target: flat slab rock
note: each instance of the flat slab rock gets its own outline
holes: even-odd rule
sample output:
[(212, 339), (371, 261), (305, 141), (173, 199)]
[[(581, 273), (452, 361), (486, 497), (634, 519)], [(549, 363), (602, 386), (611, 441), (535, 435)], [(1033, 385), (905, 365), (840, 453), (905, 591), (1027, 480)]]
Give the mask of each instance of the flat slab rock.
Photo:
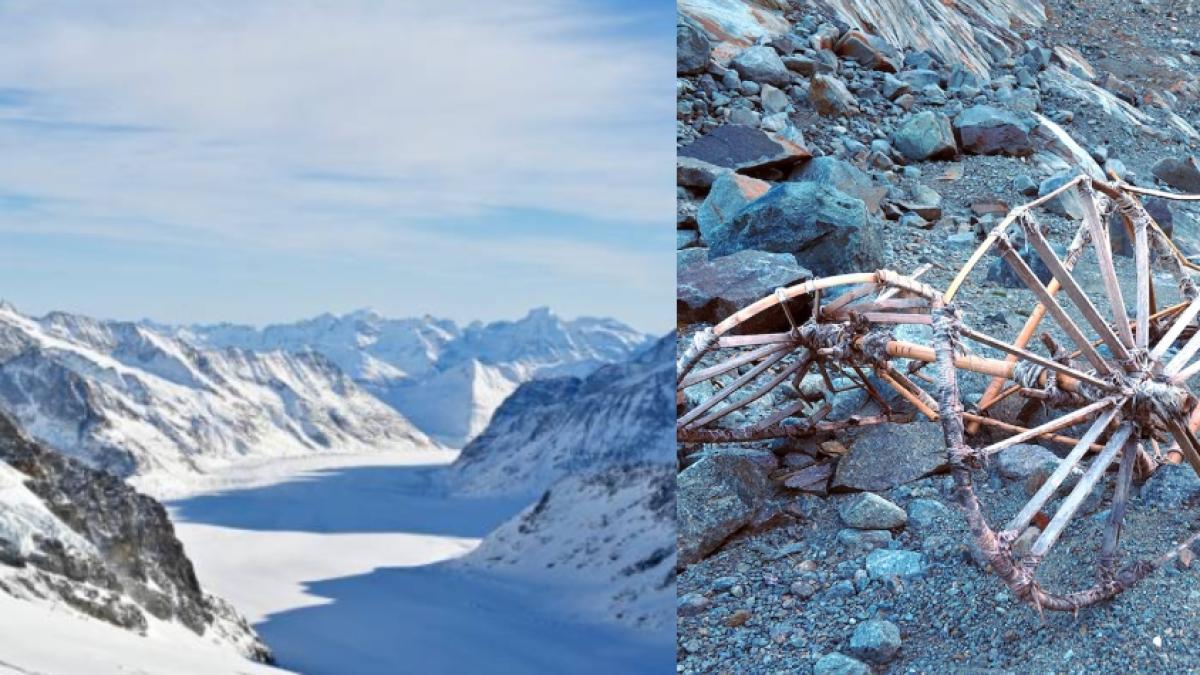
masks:
[(714, 551), (729, 537), (751, 521), (771, 487), (768, 480), (769, 469), (751, 457), (732, 453), (723, 453), (706, 457), (678, 474), (677, 516), (678, 520), (678, 560), (680, 565), (692, 564)]
[(854, 440), (848, 453), (839, 461), (831, 488), (879, 492), (904, 484), (947, 469), (948, 465), (941, 427), (931, 421), (917, 421), (909, 424), (883, 424), (866, 428)]
[(811, 152), (797, 139), (788, 139), (779, 134), (768, 133), (756, 128), (743, 125), (725, 124), (702, 136), (691, 144), (678, 150), (678, 156), (694, 158), (714, 165), (736, 170), (749, 170), (773, 168), (787, 169), (799, 161), (811, 158)]
[(730, 255), (708, 260), (700, 260), (679, 268), (677, 276), (677, 317), (679, 321), (690, 324), (699, 322), (716, 323), (747, 305), (771, 293), (775, 288), (789, 286), (812, 278), (812, 273), (797, 263), (793, 255), (786, 253), (775, 253), (753, 250), (744, 250)]

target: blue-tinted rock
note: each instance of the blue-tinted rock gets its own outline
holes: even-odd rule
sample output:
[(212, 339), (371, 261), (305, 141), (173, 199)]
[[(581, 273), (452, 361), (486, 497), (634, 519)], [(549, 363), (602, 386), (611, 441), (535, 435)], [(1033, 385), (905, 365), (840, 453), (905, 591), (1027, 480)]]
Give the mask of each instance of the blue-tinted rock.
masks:
[(813, 666), (813, 675), (871, 675), (870, 667), (858, 660), (836, 652), (822, 656)]
[(905, 511), (895, 504), (876, 494), (869, 492), (863, 492), (841, 499), (837, 507), (841, 521), (850, 527), (865, 530), (886, 530), (904, 526), (907, 519)]
[(886, 664), (895, 658), (901, 648), (901, 638), (899, 628), (893, 623), (883, 620), (871, 620), (858, 624), (850, 640), (850, 652), (864, 661), (876, 664)]
[(955, 117), (953, 126), (964, 152), (974, 154), (1023, 156), (1032, 154), (1034, 148), (1029, 134), (1035, 126), (1033, 120), (992, 106), (978, 105), (966, 109)]
[(742, 80), (748, 80), (780, 86), (785, 86), (790, 83), (791, 75), (775, 50), (768, 46), (759, 45), (748, 48), (732, 60), (731, 67), (738, 72)]
[(868, 555), (866, 561), (866, 568), (871, 577), (875, 579), (886, 579), (894, 576), (903, 579), (923, 576), (925, 572), (925, 560), (923, 554), (911, 551), (899, 550), (877, 549)]
[(896, 130), (891, 137), (892, 145), (906, 161), (922, 161), (930, 159), (949, 159), (957, 155), (957, 147), (949, 119), (944, 115), (931, 111), (925, 111), (908, 117)]

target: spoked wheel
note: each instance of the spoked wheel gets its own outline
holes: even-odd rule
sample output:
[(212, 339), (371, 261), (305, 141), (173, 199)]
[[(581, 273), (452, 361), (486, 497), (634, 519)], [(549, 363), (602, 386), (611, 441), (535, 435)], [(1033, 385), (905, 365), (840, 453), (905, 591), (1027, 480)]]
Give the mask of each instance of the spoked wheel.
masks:
[[(944, 293), (914, 279), (890, 271), (830, 277), (779, 290), (698, 335), (678, 362), (680, 399), (688, 403), (676, 426), (681, 442), (720, 443), (809, 435), (910, 418), (892, 411), (875, 385), (890, 387), (920, 413), (941, 423), (957, 493), (979, 550), (1019, 600), (1046, 610), (1075, 610), (1115, 596), (1178, 555), (1200, 537), (1198, 532), (1166, 550), (1122, 564), (1122, 525), (1136, 504), (1129, 498), (1134, 485), (1165, 463), (1183, 458), (1200, 473), (1200, 406), (1187, 381), (1200, 372), (1199, 293), (1191, 276), (1200, 269), (1182, 257), (1135, 197), (1144, 192), (1167, 198), (1200, 199), (1079, 177), (1052, 193), (1010, 212), (974, 253)], [(974, 267), (994, 246), (1038, 302), (1015, 341), (1009, 342), (970, 327), (952, 302)], [(1070, 450), (1015, 514), (981, 504), (972, 479), (993, 455), (1022, 442), (1054, 443)], [(880, 414), (831, 419), (832, 404), (803, 396), (766, 398), (773, 413), (755, 422), (735, 414), (794, 378), (799, 385), (809, 373), (818, 374), (829, 392), (838, 382), (866, 390)], [(1083, 220), (1060, 258), (1032, 210), (1072, 190), (1082, 204)], [(1044, 581), (1038, 571), (1050, 554), (1066, 556), (1072, 569), (1091, 557), (1098, 574), (1090, 588), (1058, 590), (1058, 581)], [(1132, 270), (1114, 261), (1105, 214), (1116, 208), (1133, 248)], [(783, 332), (733, 335), (733, 330), (782, 307), (790, 329)], [(959, 374), (964, 371), (994, 378), (969, 413), (959, 396)], [(1053, 278), (1044, 285), (1009, 240), (1011, 230), (1018, 230)], [(1174, 275), (1180, 301), (1157, 312), (1154, 272)], [(903, 323), (931, 325), (929, 345), (897, 340), (892, 329)], [(1055, 335), (1043, 333), (1040, 349), (1028, 345), (1046, 314), (1053, 319)], [(1034, 425), (1029, 418), (1051, 407), (1052, 418)], [(1099, 533), (1085, 511), (1105, 513)], [(1020, 398), (1029, 401), (1013, 419), (1009, 403)], [(820, 292), (837, 288), (841, 294), (822, 304)], [(937, 363), (933, 378), (918, 371), (928, 363)], [(987, 514), (1004, 525), (995, 530)], [(922, 376), (934, 386), (913, 382)]]
[[(1147, 506), (1130, 498), (1134, 483), (1148, 478), (1162, 463), (1184, 458), (1200, 473), (1200, 445), (1195, 434), (1200, 422), (1196, 398), (1187, 381), (1200, 370), (1200, 333), (1195, 330), (1200, 300), (1192, 275), (1196, 268), (1179, 253), (1135, 197), (1136, 187), (1093, 181), (1081, 176), (1050, 195), (1014, 210), (993, 231), (955, 278), (933, 316), (940, 384), (938, 408), (959, 498), (980, 551), (1019, 599), (1039, 608), (1071, 611), (1118, 595), (1190, 546), (1200, 534), (1191, 535), (1178, 545), (1122, 564), (1122, 526), (1133, 509)], [(994, 246), (1038, 302), (1017, 339), (1010, 344), (967, 326), (950, 304), (976, 262)], [(1051, 440), (1071, 448), (1016, 514), (1006, 514), (998, 531), (989, 524), (972, 482), (972, 472), (1005, 448), (1034, 439)], [(965, 414), (957, 389), (957, 352), (973, 343), (1002, 352), (1013, 372), (994, 378), (977, 406), (985, 413), (1014, 392), (1056, 408), (1056, 416), (1032, 428), (1006, 430), (992, 419), (992, 442), (968, 446), (964, 432), (976, 432), (987, 418)], [(1083, 218), (1062, 259), (1056, 254), (1031, 209), (1071, 190), (1082, 207)], [(1039, 577), (1039, 568), (1051, 553), (1070, 558), (1060, 567), (1076, 567), (1090, 557), (1098, 574), (1090, 588), (1057, 591)], [(1118, 271), (1111, 247), (1108, 210), (1114, 208), (1133, 249), (1132, 269)], [(1044, 285), (1007, 238), (1011, 228), (1019, 228), (1030, 249), (1052, 278)], [(1173, 275), (1181, 302), (1155, 312), (1155, 273)], [(1047, 313), (1070, 352), (1045, 334), (1045, 355), (1032, 352), (1027, 344)], [(1099, 278), (1101, 288), (1089, 294), (1080, 280), (1089, 272)], [(1101, 528), (1082, 516), (1088, 502), (1103, 520)], [(1142, 555), (1147, 547), (1139, 542), (1136, 553)]]

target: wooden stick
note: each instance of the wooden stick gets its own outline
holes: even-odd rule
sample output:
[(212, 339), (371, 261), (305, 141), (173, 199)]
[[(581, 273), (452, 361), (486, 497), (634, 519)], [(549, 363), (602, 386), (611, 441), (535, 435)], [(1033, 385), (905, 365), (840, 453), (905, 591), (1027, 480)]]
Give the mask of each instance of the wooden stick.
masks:
[(718, 348), (740, 347), (767, 344), (795, 344), (795, 337), (790, 333), (783, 333), (758, 334), (746, 335), (726, 335), (719, 338), (717, 344)]
[(1115, 406), (1100, 415), (1040, 487), (1034, 495), (1024, 506), (1019, 513), (1010, 520), (1005, 529), (1015, 535), (1023, 531), (1052, 497), (1099, 437), (1117, 417), (1121, 407)]
[[(876, 282), (877, 277), (876, 273), (853, 273), (818, 279), (810, 280), (784, 289), (784, 298), (790, 299), (832, 287)], [(728, 317), (713, 328), (714, 334), (721, 336), (740, 324), (756, 316), (761, 312), (779, 304), (780, 298), (775, 294), (771, 294), (757, 301)]]
[(685, 426), (739, 389), (787, 355), (789, 352), (783, 351), (772, 355), (737, 379), (712, 397), (684, 415), (677, 423), (677, 428)]
[(1195, 470), (1200, 474), (1200, 444), (1191, 430), (1180, 420), (1173, 418), (1163, 419), (1168, 429), (1175, 438), (1184, 456)]
[(1200, 348), (1200, 331), (1197, 331), (1164, 367), (1163, 373), (1169, 377), (1180, 371), (1180, 370), (1192, 357)]
[(989, 456), (1015, 444), (1071, 426), (1081, 421), (1096, 412), (1112, 407), (1117, 401), (1112, 398), (1105, 398), (1090, 404), (1079, 409), (1003, 440), (992, 444), (978, 451), (985, 456)]
[(1136, 343), (1139, 348), (1144, 348), (1148, 345), (1149, 323), (1149, 317), (1151, 310), (1151, 277), (1147, 228), (1147, 223), (1140, 219), (1135, 224), (1135, 263), (1137, 278), (1137, 297), (1136, 318), (1137, 324)]
[(1200, 295), (1191, 301), (1183, 312), (1175, 321), (1167, 332), (1152, 349), (1151, 356), (1156, 359), (1160, 359), (1192, 322), (1200, 312)]
[(1009, 345), (987, 335), (964, 326), (959, 329), (962, 335), (1035, 364), (1099, 387), (1110, 387), (1109, 383), (1098, 379), (1088, 374), (1061, 364), (1055, 361), (1032, 352)]
[(1100, 315), (1097, 309), (1055, 254), (1030, 215), (1022, 221), (1029, 242), (1055, 279), (1072, 300), (1083, 316), (1092, 326), (1116, 358), (1121, 361), (1128, 361), (1131, 357), (1126, 347)]
[[(994, 359), (972, 355), (956, 355), (954, 361), (955, 366), (960, 369), (991, 376), (1012, 380), (1016, 364)], [(933, 348), (903, 341), (890, 341), (886, 346), (886, 351), (890, 356), (932, 363), (935, 357)], [(1058, 388), (1075, 393), (1079, 390), (1079, 380), (1071, 376), (1063, 374), (1056, 379)], [(1047, 373), (1042, 373), (1037, 384), (1044, 387), (1048, 378)], [(1102, 388), (1106, 391), (1116, 391), (1112, 385), (1105, 383)]]
[(1077, 484), (1064, 501), (1046, 528), (1039, 536), (1030, 550), (1030, 555), (1037, 558), (1042, 558), (1058, 539), (1067, 524), (1082, 505), (1085, 499), (1105, 472), (1117, 454), (1125, 445), (1133, 430), (1132, 424), (1124, 423), (1113, 435), (1100, 453), (1085, 472)]
[(1119, 540), (1121, 526), (1125, 513), (1139, 448), (1138, 443), (1131, 437), (1125, 444), (1120, 462), (1112, 503), (1104, 532), (1100, 556), (1101, 566), (1111, 573), (1116, 561), (1116, 551)]
[(832, 316), (842, 307), (856, 300), (866, 296), (877, 290), (880, 285), (873, 283), (869, 283), (860, 285), (853, 289), (844, 293), (828, 303), (821, 309), (822, 315)]
[(1084, 213), (1084, 221), (1090, 232), (1093, 245), (1096, 252), (1103, 285), (1110, 303), (1118, 334), (1127, 347), (1133, 347), (1135, 343), (1129, 322), (1126, 308), (1113, 261), (1112, 253), (1107, 231), (1103, 224), (1094, 193), (1087, 186), (1079, 190)]
[[(962, 415), (964, 420), (975, 421), (982, 425), (998, 428), (1004, 431), (1021, 433), (1020, 432), (1028, 431), (1026, 427), (1008, 423), (995, 419), (971, 413), (964, 413)], [(1073, 437), (1052, 433), (1040, 434), (1040, 438), (1068, 447), (1072, 447), (1079, 442), (1079, 439)], [(1091, 449), (1097, 451), (1102, 448), (1098, 445), (1094, 444)]]
[[(978, 412), (984, 412), (1014, 394), (1019, 392), (1023, 387), (1019, 384), (1014, 384), (993, 397), (985, 404), (982, 403), (977, 406)], [(1002, 385), (1008, 381), (1003, 378), (993, 378), (993, 381), (999, 381)], [(971, 422), (970, 424), (977, 429), (979, 423)], [(1015, 361), (1017, 357), (1009, 356)]]
[(713, 412), (689, 425), (698, 427), (703, 426), (723, 417), (757, 400), (780, 384), (796, 371), (808, 367), (812, 360), (812, 355), (807, 353), (795, 363), (783, 369), (765, 384), (746, 397), (723, 408)]
[(938, 414), (934, 411), (933, 407), (915, 393), (908, 390), (893, 377), (900, 374), (892, 368), (890, 372), (884, 372), (877, 369), (877, 374), (880, 379), (886, 383), (901, 396), (914, 406), (920, 412), (930, 420), (937, 420)]
[(695, 372), (684, 378), (677, 388), (682, 389), (713, 378), (736, 368), (758, 360), (775, 352), (791, 348), (790, 345), (772, 343), (747, 353), (740, 355), (725, 362)]
[(1103, 374), (1111, 374), (1112, 370), (1053, 297), (1047, 291), (1027, 264), (1006, 239), (999, 239), (998, 244), (1003, 256), (1017, 274), (1034, 293), (1064, 331), (1072, 340), (1097, 371)]

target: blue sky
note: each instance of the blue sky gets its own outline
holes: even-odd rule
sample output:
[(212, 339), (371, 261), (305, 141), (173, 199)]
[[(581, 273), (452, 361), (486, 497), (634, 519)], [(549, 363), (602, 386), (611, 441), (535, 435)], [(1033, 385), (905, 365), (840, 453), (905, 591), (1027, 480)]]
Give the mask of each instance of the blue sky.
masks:
[(510, 318), (546, 304), (565, 316), (608, 315), (656, 332), (673, 326), (674, 5), (663, 2), (552, 0), (386, 2), (380, 0), (159, 2), (148, 0), (0, 0), (0, 296), (32, 314), (59, 308), (104, 317), (184, 322), (236, 321), (260, 324), (369, 307), (394, 317), (428, 313), (460, 320)]

